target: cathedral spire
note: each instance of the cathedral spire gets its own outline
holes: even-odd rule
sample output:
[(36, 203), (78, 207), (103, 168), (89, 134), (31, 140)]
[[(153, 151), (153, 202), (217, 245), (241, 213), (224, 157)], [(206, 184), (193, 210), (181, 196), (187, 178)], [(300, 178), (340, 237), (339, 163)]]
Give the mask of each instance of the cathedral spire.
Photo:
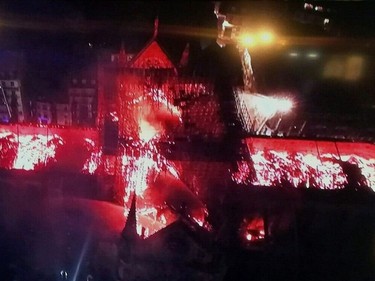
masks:
[(190, 45), (191, 44), (187, 43), (183, 52), (181, 56), (181, 57), (179, 65), (180, 67), (184, 67), (187, 66), (187, 65), (189, 61), (189, 53)]
[(158, 16), (157, 16), (154, 21), (154, 28), (153, 39), (157, 39), (156, 38), (158, 34), (159, 22)]
[(134, 239), (138, 238), (137, 229), (136, 209), (136, 195), (134, 194), (132, 199), (131, 206), (131, 207), (128, 214), (126, 223), (121, 235), (125, 239)]
[(125, 47), (125, 43), (123, 39), (121, 42), (121, 46), (119, 54), (119, 63), (123, 65), (127, 63), (126, 52)]

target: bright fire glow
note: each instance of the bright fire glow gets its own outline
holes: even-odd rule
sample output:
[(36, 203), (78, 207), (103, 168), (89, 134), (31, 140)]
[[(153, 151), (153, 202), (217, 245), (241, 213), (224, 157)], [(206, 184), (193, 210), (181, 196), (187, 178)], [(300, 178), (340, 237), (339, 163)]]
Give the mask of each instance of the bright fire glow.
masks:
[(86, 161), (82, 170), (82, 172), (85, 172), (91, 174), (95, 174), (98, 168), (102, 161), (102, 150), (97, 146), (93, 140), (87, 138), (85, 139), (86, 149), (90, 152), (90, 156)]
[(151, 153), (146, 153), (139, 156), (134, 157), (130, 157), (126, 155), (123, 156), (122, 164), (126, 170), (125, 172), (126, 180), (128, 184), (125, 201), (129, 201), (129, 196), (133, 190), (137, 196), (143, 198), (144, 193), (148, 186), (148, 179), (151, 173), (153, 168), (158, 168), (157, 164), (152, 158)]
[(4, 168), (12, 169), (33, 170), (38, 167), (45, 167), (48, 163), (56, 161), (55, 157), (56, 149), (64, 143), (61, 137), (57, 135), (46, 136), (39, 134), (32, 135), (30, 134), (21, 134), (17, 136), (11, 132), (4, 132), (0, 134), (2, 160), (9, 163), (1, 163)]
[(259, 34), (259, 37), (261, 41), (262, 42), (266, 44), (268, 44), (272, 43), (274, 39), (274, 35), (270, 32), (268, 31), (264, 31)]
[[(154, 233), (174, 221), (176, 217), (170, 209), (162, 194), (166, 193), (169, 186), (159, 186), (155, 187), (155, 182), (159, 177), (163, 177), (164, 173), (169, 175), (179, 182), (178, 173), (175, 167), (162, 155), (159, 152), (156, 145), (164, 135), (166, 124), (170, 124), (170, 122), (180, 121), (181, 114), (179, 109), (171, 104), (166, 94), (159, 89), (152, 89), (139, 93), (136, 92), (131, 95), (124, 93), (123, 102), (123, 109), (120, 114), (122, 120), (132, 120), (132, 122), (124, 123), (120, 130), (126, 132), (125, 138), (128, 140), (123, 144), (123, 148), (121, 160), (122, 171), (121, 173), (124, 186), (124, 202), (125, 208), (124, 212), (125, 216), (128, 214), (131, 201), (132, 194), (137, 194), (137, 208), (136, 212), (138, 225), (137, 226), (137, 233), (146, 237)], [(198, 217), (191, 218), (203, 226), (202, 218)]]
[(117, 112), (115, 111), (113, 111), (109, 114), (111, 118), (112, 123), (113, 122), (118, 122), (119, 121)]
[(263, 240), (265, 237), (265, 231), (264, 222), (263, 218), (262, 218), (258, 216), (257, 217), (244, 219), (241, 225), (240, 230), (240, 235), (245, 238), (246, 243), (247, 242), (251, 242), (259, 240)]
[(278, 99), (276, 100), (277, 106), (275, 107), (277, 107), (279, 112), (288, 112), (292, 109), (293, 105), (292, 101), (288, 99)]
[(64, 141), (58, 135), (54, 135), (49, 137), (41, 135), (19, 135), (19, 143), (17, 157), (14, 164), (14, 169), (32, 170), (38, 165), (46, 165), (50, 161), (55, 161), (55, 154), (57, 146), (62, 145)]
[[(283, 186), (312, 188), (331, 189), (339, 189), (344, 188), (347, 183), (347, 178), (341, 166), (337, 163), (335, 155), (328, 153), (319, 156), (311, 153), (291, 153), (286, 151), (260, 150), (251, 155), (253, 163), (252, 165), (245, 162), (238, 162), (238, 171), (232, 174), (232, 178), (236, 183), (257, 185), (258, 186)], [(347, 161), (357, 165), (366, 180), (366, 185), (375, 190), (375, 163), (374, 159), (368, 159), (355, 155), (341, 155), (342, 161)]]
[(125, 185), (125, 194), (124, 198), (125, 206), (125, 216), (129, 212), (128, 205), (130, 206), (131, 195), (135, 193), (137, 196), (137, 217), (138, 221), (137, 230), (138, 234), (146, 237), (154, 233), (174, 221), (176, 216), (165, 211), (159, 212), (167, 207), (163, 202), (161, 206), (155, 206), (155, 201), (158, 198), (150, 198), (149, 189), (150, 185), (153, 184), (157, 176), (164, 172), (169, 172), (172, 176), (177, 174), (176, 170), (169, 161), (159, 154), (152, 140), (148, 142), (134, 142), (130, 145), (126, 145), (122, 159), (122, 173), (124, 177)]
[(238, 116), (242, 121), (244, 128), (247, 132), (255, 132), (260, 133), (264, 128), (269, 120), (270, 120), (276, 116), (280, 117), (284, 114), (286, 114), (291, 111), (294, 105), (290, 94), (276, 94), (273, 96), (267, 96), (257, 93), (250, 93), (241, 89), (237, 89), (235, 92), (236, 97)]
[(278, 112), (282, 112), (284, 113), (290, 111), (293, 105), (293, 104), (289, 99), (283, 98), (270, 97), (258, 95), (257, 95), (253, 97), (253, 99), (254, 105), (258, 111), (261, 115), (266, 117), (269, 118), (273, 116)]
[(240, 37), (240, 44), (245, 47), (251, 47), (255, 45), (256, 44), (256, 40), (255, 36), (245, 33), (247, 34), (242, 34)]
[(142, 141), (147, 142), (148, 142), (157, 135), (158, 131), (148, 122), (142, 119), (142, 120), (139, 121), (139, 136)]
[[(20, 126), (20, 129), (15, 130), (10, 127), (1, 128), (0, 137), (0, 168), (7, 169), (35, 170), (44, 168), (53, 163), (59, 165), (60, 161), (64, 163), (69, 162), (74, 166), (75, 159), (80, 158), (76, 155), (64, 154), (57, 155), (57, 151), (67, 146), (72, 147), (72, 142), (75, 149), (79, 150), (83, 149), (91, 154), (85, 161), (81, 170), (77, 170), (82, 172), (92, 174), (96, 173), (98, 168), (101, 164), (101, 160), (102, 154), (101, 150), (92, 139), (82, 137), (82, 142), (74, 137), (69, 137), (69, 132), (64, 138), (56, 133), (48, 133), (45, 128), (28, 126), (24, 127)], [(71, 129), (64, 129), (67, 133)]]
[(249, 94), (244, 92), (242, 93), (238, 93), (238, 97), (240, 102), (247, 108), (249, 112), (254, 112), (255, 115), (264, 118), (271, 118), (277, 113), (286, 113), (293, 108), (293, 103), (291, 99), (284, 97), (280, 97), (274, 96), (272, 97), (259, 94)]
[(271, 32), (267, 31), (263, 31), (257, 34), (244, 33), (240, 35), (239, 40), (240, 45), (247, 48), (252, 47), (258, 45), (258, 44), (267, 45), (271, 44), (274, 40), (274, 34)]
[[(154, 233), (174, 221), (174, 216), (159, 215), (158, 207), (157, 209), (153, 201), (154, 198), (149, 198), (147, 191), (150, 185), (155, 179), (158, 173), (162, 172), (162, 170), (172, 170), (174, 169), (166, 159), (161, 157), (156, 154), (156, 151), (147, 149), (137, 152), (134, 150), (129, 149), (128, 151), (130, 155), (124, 155), (122, 159), (123, 169), (123, 173), (126, 184), (125, 189), (125, 195), (124, 199), (125, 203), (125, 216), (129, 210), (127, 206), (131, 200), (130, 196), (134, 191), (137, 196), (137, 216), (138, 220), (137, 231), (140, 236), (142, 233), (142, 227), (144, 231), (143, 235), (146, 237)], [(166, 206), (162, 206), (163, 209)]]

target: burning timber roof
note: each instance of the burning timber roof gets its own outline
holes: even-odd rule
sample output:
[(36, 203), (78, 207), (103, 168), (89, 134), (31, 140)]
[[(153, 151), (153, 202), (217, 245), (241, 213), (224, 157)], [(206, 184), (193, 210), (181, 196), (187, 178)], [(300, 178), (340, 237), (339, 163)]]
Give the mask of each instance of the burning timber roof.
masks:
[(159, 44), (156, 39), (157, 38), (152, 38), (140, 52), (131, 60), (130, 65), (131, 68), (149, 68), (153, 67), (158, 68), (175, 68), (175, 67), (171, 60), (166, 53)]

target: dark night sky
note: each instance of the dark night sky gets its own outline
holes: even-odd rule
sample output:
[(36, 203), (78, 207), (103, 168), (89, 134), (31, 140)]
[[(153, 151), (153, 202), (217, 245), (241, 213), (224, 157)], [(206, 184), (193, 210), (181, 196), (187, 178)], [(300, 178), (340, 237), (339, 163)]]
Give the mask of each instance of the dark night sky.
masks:
[[(179, 27), (216, 28), (216, 19), (213, 13), (213, 1), (207, 1), (72, 1), (57, 1), (36, 0), (32, 1), (0, 1), (0, 15), (2, 15), (2, 31), (14, 31), (19, 40), (26, 39), (17, 34), (43, 34), (46, 42), (50, 35), (80, 34), (85, 36), (97, 33), (117, 35), (122, 32), (129, 32), (132, 28), (143, 26), (147, 27), (152, 25), (154, 19), (157, 15), (160, 20), (160, 25), (174, 25)], [(321, 4), (330, 9), (329, 16), (335, 25), (340, 28), (339, 36), (375, 36), (375, 20), (373, 16), (375, 11), (375, 5), (368, 1), (361, 2), (355, 1), (326, 1)], [(312, 34), (312, 24), (302, 24), (296, 21), (297, 13), (302, 11), (303, 1), (261, 1), (231, 2), (225, 1), (222, 5), (229, 10), (238, 11), (238, 7), (242, 7), (255, 17), (261, 16), (264, 14), (270, 18), (272, 16), (278, 19), (277, 24), (283, 23), (285, 25), (278, 29), (283, 35), (290, 35), (301, 31), (303, 36), (315, 35), (320, 33)], [(237, 10), (232, 9), (237, 6)]]
[[(1, 1), (0, 6), (0, 15), (2, 19), (0, 31), (0, 49), (20, 50), (25, 53), (32, 72), (28, 74), (32, 83), (28, 83), (29, 95), (50, 95), (63, 90), (63, 83), (61, 78), (67, 75), (70, 71), (79, 69), (90, 63), (95, 57), (95, 51), (102, 48), (118, 49), (123, 39), (133, 50), (139, 50), (151, 36), (155, 17), (158, 16), (160, 20), (160, 30), (165, 26), (175, 25), (182, 26), (210, 26), (215, 28), (215, 17), (212, 11), (212, 3), (208, 2), (190, 2), (176, 3), (170, 2), (128, 1)], [(93, 47), (89, 47), (90, 42)]]
[[(31, 94), (39, 93), (41, 88), (49, 89), (54, 95), (58, 87), (62, 91), (61, 77), (65, 76), (70, 70), (82, 67), (95, 55), (95, 50), (102, 48), (119, 49), (122, 40), (135, 49), (141, 48), (143, 43), (149, 39), (152, 33), (154, 19), (158, 15), (160, 22), (160, 37), (166, 37), (171, 43), (169, 49), (176, 54), (183, 51), (184, 42), (194, 40), (199, 42), (206, 47), (209, 42), (213, 42), (216, 31), (216, 20), (213, 10), (214, 4), (210, 1), (62, 1), (33, 0), (35, 1), (1, 1), (0, 6), (1, 25), (0, 30), (0, 48), (21, 50), (26, 53), (33, 81), (40, 81), (29, 85)], [(225, 2), (223, 8), (244, 7), (256, 17), (265, 15), (270, 17), (282, 36), (296, 35), (303, 39), (312, 36), (340, 39), (328, 48), (317, 43), (301, 46), (291, 46), (279, 52), (274, 52), (268, 59), (254, 54), (253, 61), (259, 83), (265, 87), (294, 87), (304, 95), (311, 95), (320, 91), (329, 91), (333, 93), (329, 99), (334, 100), (336, 95), (346, 91), (350, 96), (352, 90), (367, 91), (367, 95), (375, 95), (370, 84), (375, 74), (374, 44), (364, 47), (360, 40), (354, 47), (347, 47), (345, 37), (367, 38), (375, 38), (375, 3), (368, 1), (332, 1), (316, 2), (331, 10), (330, 15), (333, 27), (330, 32), (326, 32), (319, 26), (297, 20), (303, 9), (303, 1), (249, 1), (247, 2)], [(327, 60), (337, 53), (344, 56), (352, 52), (366, 56), (368, 72), (363, 81), (349, 85), (348, 83), (338, 81), (336, 86), (329, 85), (317, 74)], [(314, 63), (306, 61), (294, 62), (285, 60), (285, 53), (296, 50), (303, 52), (318, 51), (322, 58)], [(207, 27), (211, 30), (211, 38), (203, 38)], [(191, 36), (191, 31), (198, 32), (200, 36)], [(93, 48), (89, 47), (88, 43), (92, 44)], [(318, 99), (318, 103), (325, 104)]]

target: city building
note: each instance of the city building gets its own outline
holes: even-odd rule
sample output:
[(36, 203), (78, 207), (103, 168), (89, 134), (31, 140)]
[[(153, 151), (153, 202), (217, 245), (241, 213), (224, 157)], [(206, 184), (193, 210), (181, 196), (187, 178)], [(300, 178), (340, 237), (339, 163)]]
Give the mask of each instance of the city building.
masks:
[(39, 124), (48, 125), (52, 123), (53, 121), (53, 111), (52, 104), (49, 102), (44, 100), (40, 100), (35, 102), (35, 121)]
[(17, 123), (24, 122), (27, 118), (27, 110), (25, 110), (25, 99), (23, 90), (22, 79), (24, 68), (24, 58), (21, 53), (6, 51), (0, 51), (0, 122), (5, 123)]
[[(97, 93), (98, 95), (97, 86), (97, 80), (96, 67), (92, 67), (94, 68), (83, 71), (80, 71), (76, 73), (70, 75), (70, 79), (68, 83), (68, 90), (69, 104), (71, 112), (71, 122), (73, 125), (87, 127), (92, 127), (96, 125), (97, 113)], [(67, 120), (69, 120), (69, 116), (67, 116)]]
[(72, 118), (71, 105), (68, 103), (57, 103), (55, 104), (56, 112), (56, 123), (57, 125), (70, 126), (72, 125)]

